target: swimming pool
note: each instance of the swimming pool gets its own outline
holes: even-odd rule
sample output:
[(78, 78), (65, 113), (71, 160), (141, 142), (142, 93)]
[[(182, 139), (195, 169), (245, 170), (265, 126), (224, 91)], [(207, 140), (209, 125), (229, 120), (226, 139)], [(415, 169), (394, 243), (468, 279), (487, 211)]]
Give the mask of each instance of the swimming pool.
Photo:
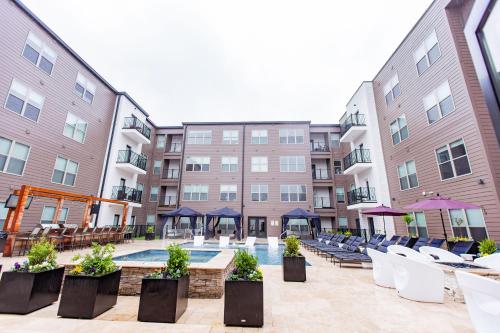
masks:
[[(152, 249), (115, 257), (113, 259), (117, 261), (131, 261), (154, 262), (166, 262), (169, 256), (168, 251), (159, 249)], [(206, 263), (221, 252), (219, 251), (204, 251), (190, 250), (190, 263)]]

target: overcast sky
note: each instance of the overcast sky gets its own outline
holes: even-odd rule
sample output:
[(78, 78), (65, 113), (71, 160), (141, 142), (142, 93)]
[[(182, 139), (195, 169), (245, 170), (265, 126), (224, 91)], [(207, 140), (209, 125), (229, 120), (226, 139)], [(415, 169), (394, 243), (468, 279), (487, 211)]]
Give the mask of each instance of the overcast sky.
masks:
[(315, 123), (336, 123), (344, 111), (346, 103), (363, 80), (371, 80), (426, 9), (432, 0), (283, 1), (259, 0), (246, 1), (182, 0), (169, 1), (109, 0), (24, 0), (25, 4), (117, 89), (126, 91), (151, 115), (151, 119), (158, 125), (177, 125), (184, 121), (304, 120), (310, 120)]

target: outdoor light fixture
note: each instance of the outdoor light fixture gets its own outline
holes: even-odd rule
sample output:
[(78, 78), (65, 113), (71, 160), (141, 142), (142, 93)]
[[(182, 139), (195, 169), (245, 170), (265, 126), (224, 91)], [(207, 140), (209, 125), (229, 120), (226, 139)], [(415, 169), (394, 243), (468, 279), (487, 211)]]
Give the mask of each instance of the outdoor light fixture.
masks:
[(480, 185), (484, 185), (485, 184), (484, 180), (480, 178), (478, 181), (479, 186)]
[[(17, 206), (18, 201), (19, 197), (18, 195), (10, 194), (5, 204), (5, 208), (16, 208)], [(33, 196), (28, 196), (25, 207), (25, 209), (29, 209), (30, 206), (33, 200)]]

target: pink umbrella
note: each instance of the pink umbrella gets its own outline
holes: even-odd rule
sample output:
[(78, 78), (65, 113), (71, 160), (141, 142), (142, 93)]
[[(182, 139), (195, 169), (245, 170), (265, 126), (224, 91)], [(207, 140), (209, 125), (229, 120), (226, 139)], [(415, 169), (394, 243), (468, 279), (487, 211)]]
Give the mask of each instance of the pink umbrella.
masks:
[(477, 205), (466, 203), (461, 201), (455, 200), (449, 199), (451, 198), (442, 197), (438, 195), (438, 196), (423, 200), (413, 204), (403, 207), (412, 211), (427, 210), (432, 210), (439, 209), (441, 218), (444, 235), (445, 239), (448, 240), (442, 212), (442, 209), (480, 209), (481, 207)]
[(367, 215), (382, 216), (383, 218), (384, 230), (384, 234), (386, 233), (385, 216), (402, 216), (406, 215), (406, 212), (388, 207), (382, 204), (382, 205), (372, 208), (366, 210), (362, 212), (363, 215)]

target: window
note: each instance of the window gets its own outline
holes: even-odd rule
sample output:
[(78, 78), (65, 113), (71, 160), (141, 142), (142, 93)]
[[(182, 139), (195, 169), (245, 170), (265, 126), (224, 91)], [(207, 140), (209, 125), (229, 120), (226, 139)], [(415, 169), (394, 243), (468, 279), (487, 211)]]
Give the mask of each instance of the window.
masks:
[(252, 135), (251, 140), (252, 144), (267, 144), (268, 142), (268, 131), (264, 129), (265, 130), (252, 130)]
[(38, 121), (40, 113), (44, 103), (45, 98), (41, 95), (26, 86), (20, 82), (14, 79), (11, 84), (11, 85), (6, 102), (5, 107), (10, 110), (24, 117), (36, 122)]
[(280, 156), (280, 172), (305, 172), (305, 157), (303, 156)]
[(268, 172), (268, 159), (269, 158), (260, 156), (260, 157), (255, 156), (251, 158), (251, 171), (254, 172)]
[(5, 207), (5, 202), (0, 202), (0, 229), (3, 229), (5, 222), (7, 218), (8, 210), (10, 209), (6, 208)]
[(268, 200), (268, 185), (256, 185), (252, 184), (251, 187), (251, 200), (254, 201), (263, 202)]
[(422, 212), (414, 212), (413, 214), (414, 219), (413, 220), (408, 226), (408, 233), (413, 236), (422, 237), (428, 238), (428, 234), (425, 216), (426, 215)]
[(52, 182), (56, 183), (70, 186), (74, 186), (77, 173), (78, 169), (78, 163), (68, 159), (58, 156), (56, 159), (55, 165), (52, 178)]
[(304, 142), (304, 130), (302, 129), (281, 129), (279, 130), (280, 142), (282, 144), (303, 144)]
[(338, 203), (345, 203), (345, 195), (344, 188), (342, 187), (336, 187), (336, 198)]
[(68, 137), (83, 144), (84, 141), (88, 124), (84, 121), (76, 116), (68, 112), (64, 127), (63, 134)]
[(222, 143), (225, 144), (238, 144), (238, 130), (224, 130), (223, 133), (223, 139)]
[(424, 108), (427, 115), (428, 123), (431, 124), (445, 116), (454, 111), (454, 105), (452, 96), (448, 81), (446, 81), (440, 86), (435, 90), (428, 95), (423, 99)]
[(460, 209), (449, 210), (449, 213), (453, 231), (454, 236), (459, 237), (468, 237), (478, 241), (488, 238), (484, 220), (484, 217), (481, 209), (468, 209), (464, 210)]
[(339, 228), (342, 229), (347, 229), (348, 225), (348, 221), (347, 217), (339, 217), (338, 220), (339, 224)]
[(190, 144), (211, 144), (212, 135), (212, 131), (210, 130), (206, 130), (208, 131), (190, 131), (188, 132), (187, 143)]
[(153, 167), (153, 175), (159, 175), (161, 170), (162, 161), (160, 160), (154, 160)]
[(158, 186), (151, 186), (150, 193), (150, 201), (154, 202), (158, 201)]
[(466, 148), (463, 139), (461, 139), (451, 143), (448, 145), (441, 147), (436, 150), (437, 160), (442, 180), (444, 180), (471, 173), (471, 169), (469, 163)]
[(307, 200), (306, 197), (306, 185), (280, 185), (280, 191), (281, 201), (284, 202), (304, 202)]
[(18, 175), (22, 175), (24, 171), (25, 165), (30, 151), (30, 147), (2, 137), (0, 137), (0, 172), (3, 172)]
[(45, 72), (49, 75), (51, 75), (57, 56), (55, 52), (38, 38), (36, 35), (31, 32), (28, 35), (24, 49), (22, 55), (28, 60)]
[(425, 40), (414, 53), (414, 59), (417, 69), (418, 74), (420, 75), (435, 62), (441, 55), (438, 43), (437, 36), (434, 30)]
[(234, 219), (232, 218), (227, 218), (221, 217), (219, 221), (219, 223), (217, 227), (217, 233), (220, 235), (232, 235), (235, 231), (235, 226)]
[(156, 135), (156, 147), (157, 149), (161, 149), (165, 148), (166, 143), (166, 139), (165, 135)]
[(401, 93), (398, 76), (396, 73), (389, 81), (384, 87), (384, 93), (386, 104), (386, 105), (390, 105)]
[(395, 145), (408, 138), (409, 135), (407, 125), (406, 119), (405, 115), (402, 115), (395, 120), (390, 124), (390, 128), (392, 139), (393, 144)]
[(184, 185), (184, 189), (183, 200), (188, 201), (207, 201), (208, 199), (208, 185)]
[(341, 174), (343, 173), (342, 168), (342, 164), (341, 160), (334, 160), (333, 162), (334, 174)]
[(406, 190), (412, 188), (418, 187), (418, 180), (416, 172), (415, 161), (411, 160), (412, 161), (407, 161), (403, 164), (398, 166), (398, 171), (400, 186), (400, 190)]
[(118, 226), (120, 223), (120, 215), (118, 214), (114, 214), (113, 222), (113, 226)]
[(339, 148), (340, 146), (340, 133), (331, 133), (330, 137), (331, 139), (331, 147), (334, 148)]
[(210, 157), (204, 157), (188, 156), (186, 159), (186, 171), (204, 172), (208, 172), (210, 167)]
[(220, 185), (220, 200), (223, 201), (235, 201), (237, 196), (237, 185)]
[(236, 172), (238, 168), (238, 157), (222, 157), (221, 162), (221, 167), (223, 172)]
[[(52, 206), (44, 206), (41, 217), (41, 219), (40, 223), (43, 224), (52, 224), (56, 211), (56, 207)], [(68, 208), (62, 208), (59, 217), (57, 221), (58, 224), (62, 224), (66, 223), (68, 212)]]
[(94, 103), (93, 102), (96, 90), (96, 85), (91, 82), (85, 77), (80, 73), (78, 73), (75, 85), (75, 93), (85, 101), (90, 104)]
[(149, 214), (147, 215), (146, 224), (152, 225), (150, 224), (156, 224), (156, 215), (152, 214)]

